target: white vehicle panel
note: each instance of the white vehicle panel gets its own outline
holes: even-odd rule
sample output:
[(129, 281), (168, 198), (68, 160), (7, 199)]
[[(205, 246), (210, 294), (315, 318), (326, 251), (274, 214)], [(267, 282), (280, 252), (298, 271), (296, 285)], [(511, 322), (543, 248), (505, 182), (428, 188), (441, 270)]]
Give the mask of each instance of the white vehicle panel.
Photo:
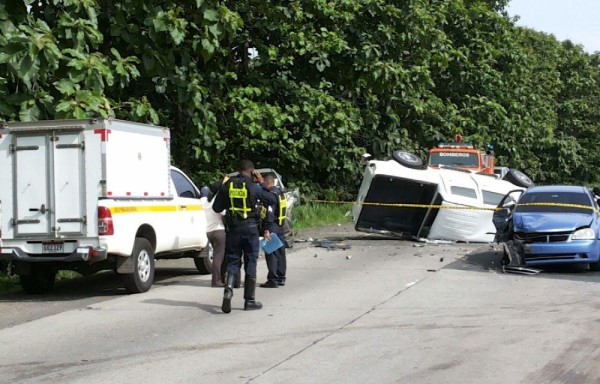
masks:
[(13, 147), (15, 162), (15, 182), (14, 194), (16, 202), (15, 224), (18, 235), (42, 235), (48, 233), (49, 229), (48, 214), (49, 207), (48, 196), (48, 168), (47, 138), (44, 134), (40, 136), (25, 136), (17, 137)]
[(106, 150), (106, 184), (107, 196), (118, 197), (172, 197), (169, 188), (169, 172), (170, 166), (169, 137), (168, 132), (163, 132), (160, 128), (148, 129), (149, 134), (141, 134), (133, 129), (117, 129), (119, 125), (113, 122), (106, 136), (105, 146)]
[(85, 207), (83, 177), (83, 165), (82, 136), (78, 133), (56, 135), (56, 141), (52, 141), (53, 147), (53, 158), (54, 162), (53, 171), (54, 181), (53, 190), (54, 206), (52, 217), (55, 219), (53, 225), (59, 233), (82, 233), (85, 220)]

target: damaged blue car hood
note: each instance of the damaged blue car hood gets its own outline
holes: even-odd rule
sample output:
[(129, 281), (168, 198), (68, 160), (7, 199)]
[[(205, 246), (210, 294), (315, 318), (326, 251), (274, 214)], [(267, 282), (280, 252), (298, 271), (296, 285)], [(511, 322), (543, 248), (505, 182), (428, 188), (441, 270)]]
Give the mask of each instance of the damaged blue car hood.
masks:
[(594, 215), (585, 213), (547, 213), (543, 212), (535, 213), (523, 213), (515, 212), (513, 216), (513, 223), (515, 232), (562, 232), (573, 231), (578, 228), (583, 227), (590, 226)]

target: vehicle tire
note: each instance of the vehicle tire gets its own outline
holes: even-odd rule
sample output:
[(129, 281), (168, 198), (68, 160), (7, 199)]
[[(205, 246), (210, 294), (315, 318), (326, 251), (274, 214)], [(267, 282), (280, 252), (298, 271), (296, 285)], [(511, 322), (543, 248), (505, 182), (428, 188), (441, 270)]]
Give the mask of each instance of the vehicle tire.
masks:
[(42, 294), (51, 290), (54, 285), (57, 272), (56, 268), (52, 265), (36, 264), (32, 264), (30, 274), (26, 275), (20, 275), (19, 277), (20, 283), (25, 293), (30, 294)]
[(527, 188), (532, 187), (534, 184), (532, 180), (524, 173), (516, 169), (509, 169), (504, 178), (505, 180), (510, 182), (520, 187)]
[(131, 256), (133, 261), (134, 272), (130, 274), (122, 274), (121, 277), (126, 290), (129, 293), (142, 293), (148, 291), (151, 287), (154, 281), (155, 269), (154, 251), (149, 241), (144, 238), (139, 237), (135, 239), (133, 251)]
[(213, 260), (214, 255), (213, 254), (213, 249), (212, 244), (209, 243), (207, 247), (206, 247), (199, 253), (198, 257), (194, 257), (194, 263), (197, 269), (201, 275), (205, 275), (212, 274)]
[(419, 169), (423, 168), (423, 160), (419, 157), (409, 152), (400, 150), (395, 150), (392, 155), (393, 159), (402, 165), (406, 167), (415, 169)]
[(600, 271), (600, 261), (593, 263), (589, 263), (589, 267), (591, 271)]

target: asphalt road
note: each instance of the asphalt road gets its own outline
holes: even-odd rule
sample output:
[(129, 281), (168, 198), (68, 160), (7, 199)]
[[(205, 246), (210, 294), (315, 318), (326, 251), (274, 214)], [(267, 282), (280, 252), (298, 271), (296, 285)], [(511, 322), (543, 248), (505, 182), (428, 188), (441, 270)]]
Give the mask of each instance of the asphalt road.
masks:
[[(314, 237), (348, 238), (351, 250), (329, 250), (302, 244), (288, 255), (288, 285), (277, 289), (257, 289), (257, 297), (266, 306), (262, 311), (243, 312), (242, 290), (235, 290), (232, 313), (225, 315), (220, 310), (222, 290), (210, 288), (209, 276), (197, 276), (188, 260), (173, 261), (159, 271), (160, 281), (145, 295), (124, 295), (112, 273), (58, 284), (57, 292), (35, 299), (18, 295), (0, 295), (0, 383), (326, 383), (600, 383), (600, 342), (596, 337), (600, 330), (600, 274), (578, 269), (548, 271), (536, 276), (507, 275), (498, 270), (500, 254), (486, 244), (414, 244), (410, 241), (384, 240), (351, 232), (348, 225), (315, 232)], [(258, 272), (261, 282), (267, 274), (263, 261)]]

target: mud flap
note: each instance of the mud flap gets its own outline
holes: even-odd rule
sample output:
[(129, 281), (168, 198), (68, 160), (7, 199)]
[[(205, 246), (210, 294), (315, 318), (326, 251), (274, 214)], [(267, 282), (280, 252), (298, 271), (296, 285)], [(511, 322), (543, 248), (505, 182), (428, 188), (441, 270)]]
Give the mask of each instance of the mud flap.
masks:
[(134, 273), (134, 268), (133, 257), (129, 256), (127, 257), (118, 257), (116, 261), (117, 265), (117, 270), (116, 268), (117, 273), (122, 274), (130, 274)]

